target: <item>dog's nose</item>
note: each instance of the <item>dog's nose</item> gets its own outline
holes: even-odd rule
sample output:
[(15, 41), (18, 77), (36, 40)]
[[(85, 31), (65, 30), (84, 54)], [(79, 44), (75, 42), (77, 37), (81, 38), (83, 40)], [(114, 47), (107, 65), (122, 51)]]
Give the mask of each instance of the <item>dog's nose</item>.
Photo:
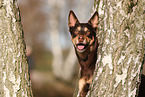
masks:
[(84, 41), (84, 37), (81, 36), (78, 38), (79, 42), (83, 42)]

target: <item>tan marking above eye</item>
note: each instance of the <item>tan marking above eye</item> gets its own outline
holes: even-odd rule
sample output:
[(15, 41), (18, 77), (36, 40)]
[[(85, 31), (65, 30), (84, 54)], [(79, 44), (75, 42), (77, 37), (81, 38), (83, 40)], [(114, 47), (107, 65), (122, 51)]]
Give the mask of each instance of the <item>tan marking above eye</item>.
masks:
[(77, 30), (80, 31), (81, 29), (80, 25), (79, 27), (78, 25)]
[(86, 26), (84, 29), (85, 33), (88, 29)]

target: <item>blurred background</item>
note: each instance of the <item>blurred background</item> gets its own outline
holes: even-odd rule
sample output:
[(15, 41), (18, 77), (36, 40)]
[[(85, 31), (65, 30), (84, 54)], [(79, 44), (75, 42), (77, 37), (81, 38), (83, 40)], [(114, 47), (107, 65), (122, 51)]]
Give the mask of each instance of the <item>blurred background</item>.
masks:
[(73, 46), (71, 42), (71, 37), (69, 32), (68, 29), (67, 23), (69, 11), (72, 9), (76, 14), (80, 22), (86, 22), (90, 19), (92, 11), (93, 5), (93, 0), (18, 0), (23, 28), (24, 32), (24, 36), (26, 44), (27, 55), (29, 68), (30, 77), (32, 84), (32, 86), (34, 97), (72, 97), (76, 83), (78, 77), (79, 67), (74, 50)]

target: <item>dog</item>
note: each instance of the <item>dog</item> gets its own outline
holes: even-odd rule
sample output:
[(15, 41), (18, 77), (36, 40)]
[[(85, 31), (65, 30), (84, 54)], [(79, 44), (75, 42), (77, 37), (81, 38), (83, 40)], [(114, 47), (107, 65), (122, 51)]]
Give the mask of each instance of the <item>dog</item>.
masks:
[(70, 10), (68, 18), (68, 21), (69, 31), (71, 35), (71, 39), (74, 46), (75, 51), (80, 65), (80, 71), (79, 88), (79, 92), (81, 97), (85, 97), (86, 96), (88, 91), (89, 91), (89, 87), (92, 81), (93, 74), (95, 69), (95, 66), (97, 58), (97, 51), (99, 43), (98, 44), (98, 39), (96, 35), (97, 29), (98, 31), (99, 18), (97, 10), (96, 12), (95, 12), (87, 23), (80, 23), (75, 14), (72, 10)]

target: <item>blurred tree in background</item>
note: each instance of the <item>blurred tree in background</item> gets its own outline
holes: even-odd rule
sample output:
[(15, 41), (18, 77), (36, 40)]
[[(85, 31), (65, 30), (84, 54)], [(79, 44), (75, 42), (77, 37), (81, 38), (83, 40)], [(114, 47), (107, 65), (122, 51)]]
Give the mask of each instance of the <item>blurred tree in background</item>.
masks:
[(93, 1), (83, 0), (19, 0), (19, 5), (21, 13), (23, 27), (24, 29), (24, 33), (27, 51), (29, 66), (34, 94), (35, 97), (70, 97), (73, 93), (74, 87), (76, 82), (76, 78), (79, 70), (78, 71), (78, 66), (75, 53), (74, 54), (74, 49), (73, 49), (67, 25), (68, 14), (71, 8), (75, 11), (78, 16), (79, 20), (82, 22), (86, 22), (90, 18), (93, 4)]
[[(81, 0), (77, 1), (78, 0), (60, 0), (62, 1), (56, 0), (37, 0), (37, 2), (33, 0), (27, 0), (23, 1), (19, 0), (20, 8), (22, 15), (23, 24), (24, 28), (25, 39), (27, 46), (31, 47), (31, 49), (35, 52), (33, 53), (37, 53), (38, 57), (40, 56), (39, 51), (51, 51), (52, 55), (53, 55), (52, 64), (53, 73), (58, 77), (65, 80), (71, 80), (75, 70), (76, 59), (73, 48), (70, 41), (70, 37), (68, 31), (67, 22), (67, 18), (69, 10), (72, 9), (76, 10), (81, 13), (79, 16), (82, 21), (86, 20), (90, 17), (92, 8), (93, 2), (88, 1), (86, 0), (85, 3)], [(63, 51), (67, 51), (65, 50), (69, 51), (65, 54), (65, 56)], [(85, 14), (85, 19), (84, 17)]]
[(24, 97), (22, 96), (29, 97), (33, 97), (31, 86), (28, 73), (28, 66), (26, 60), (25, 50), (25, 46), (23, 36), (23, 32), (21, 24), (19, 9), (17, 4), (17, 0), (1, 0), (0, 3), (0, 40), (1, 38), (0, 45), (0, 75), (1, 73), (0, 80), (0, 97)]

